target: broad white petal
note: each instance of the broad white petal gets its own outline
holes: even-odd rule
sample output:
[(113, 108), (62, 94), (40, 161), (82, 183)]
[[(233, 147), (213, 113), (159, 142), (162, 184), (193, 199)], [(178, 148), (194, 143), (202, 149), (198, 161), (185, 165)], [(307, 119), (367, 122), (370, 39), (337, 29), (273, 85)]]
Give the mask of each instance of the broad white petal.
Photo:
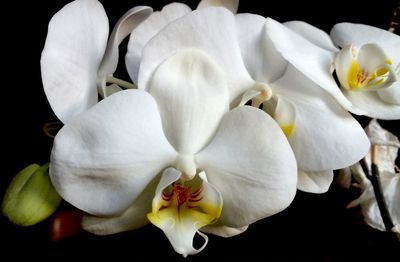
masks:
[(316, 172), (299, 170), (298, 175), (298, 183), (297, 188), (302, 191), (312, 193), (323, 193), (327, 192), (333, 180), (333, 172), (332, 170)]
[(140, 66), (139, 81), (139, 88), (145, 89), (149, 87), (149, 82), (153, 73), (161, 62), (176, 52), (184, 48), (195, 48), (203, 51), (213, 58), (224, 71), (227, 77), (231, 101), (236, 98), (253, 85), (254, 82), (249, 75), (243, 63), (237, 37), (234, 15), (224, 8), (220, 8), (210, 7), (197, 10), (183, 17), (172, 22), (167, 26), (148, 43), (145, 48), (143, 54), (142, 62)]
[(389, 87), (378, 90), (377, 89), (377, 93), (381, 100), (385, 101), (384, 102), (396, 105), (400, 105), (400, 76), (398, 76), (398, 80)]
[(216, 224), (212, 224), (204, 227), (200, 229), (203, 232), (213, 234), (222, 237), (226, 237), (226, 238), (238, 235), (246, 231), (248, 227), (249, 226), (245, 226), (238, 228), (228, 227), (223, 225), (219, 223)]
[(342, 93), (336, 84), (333, 78), (330, 70), (334, 57), (334, 53), (321, 48), (308, 41), (296, 33), (287, 28), (283, 25), (274, 20), (267, 18), (266, 26), (268, 34), (277, 49), (286, 60), (294, 66), (302, 73), (334, 97), (342, 106), (348, 110), (356, 111), (351, 105), (351, 104)]
[(76, 0), (63, 7), (50, 21), (45, 46), (42, 53), (41, 62), (41, 71), (43, 84), (46, 95), (54, 112), (61, 121), (65, 123), (86, 110), (97, 102), (97, 90), (96, 86), (97, 76), (97, 72), (102, 59), (106, 46), (108, 34), (108, 20), (103, 7), (97, 0)]
[(101, 81), (101, 87), (104, 88), (106, 83), (105, 82), (107, 76), (114, 73), (117, 68), (119, 56), (119, 46), (124, 39), (138, 26), (146, 19), (151, 15), (152, 11), (151, 7), (138, 6), (133, 8), (128, 11), (119, 19), (112, 32), (105, 52), (104, 57), (100, 66), (98, 74), (100, 78), (99, 81)]
[[(162, 229), (176, 252), (183, 255), (185, 257), (190, 254), (195, 254), (201, 251), (205, 247), (208, 242), (208, 237), (202, 233), (198, 231), (198, 229), (215, 221), (221, 213), (222, 205), (222, 199), (220, 193), (211, 185), (205, 180), (203, 180), (204, 174), (196, 178), (197, 181), (177, 181), (181, 176), (181, 172), (169, 167), (163, 174), (160, 182), (157, 188), (152, 207), (152, 212), (148, 214), (148, 218), (153, 224)], [(196, 233), (204, 238), (204, 244), (198, 249), (193, 248), (193, 240)]]
[(294, 106), (296, 111), (294, 130), (289, 137), (289, 141), (296, 156), (297, 162), (299, 169), (306, 171), (315, 171), (332, 170), (346, 167), (357, 162), (366, 155), (370, 148), (370, 144), (368, 138), (359, 123), (330, 96), (298, 71), (293, 66), (289, 66), (284, 76), (280, 79), (271, 85), (274, 91)]
[(362, 24), (344, 23), (338, 23), (331, 29), (330, 35), (334, 43), (341, 47), (351, 44), (355, 45), (360, 46), (367, 43), (375, 43), (381, 46), (384, 50), (389, 56), (395, 66), (400, 62), (400, 36), (385, 30), (367, 25)]
[(282, 23), (287, 27), (312, 43), (324, 49), (328, 50), (332, 52), (336, 52), (340, 50), (335, 46), (330, 37), (327, 33), (320, 29), (312, 25), (302, 21), (289, 21), (289, 22)]
[(291, 203), (296, 192), (297, 180), (297, 169), (296, 162), (288, 141), (275, 121), (261, 110), (247, 106), (242, 106), (234, 109), (225, 116), (214, 138), (208, 146), (198, 154), (196, 158), (200, 168), (204, 169), (208, 176), (208, 180), (221, 192), (224, 202), (224, 206), (220, 220), (225, 226), (238, 228), (246, 226), (260, 219), (270, 216), (283, 210)]
[(143, 22), (131, 32), (126, 55), (125, 60), (127, 70), (133, 82), (137, 84), (139, 68), (142, 55), (143, 48), (151, 38), (157, 34), (162, 28), (172, 21), (185, 15), (191, 11), (190, 7), (184, 4), (180, 3), (172, 3), (163, 7), (163, 9), (150, 15), (150, 17)]
[(400, 105), (396, 105), (388, 103), (382, 100), (376, 91), (363, 92), (357, 91), (353, 91), (343, 90), (344, 95), (350, 100), (355, 108), (358, 108), (364, 112), (363, 114), (369, 117), (374, 118), (386, 120), (395, 120), (400, 119)]
[(87, 215), (83, 217), (81, 225), (83, 229), (94, 234), (101, 235), (105, 235), (114, 234), (139, 228), (149, 223), (147, 217), (147, 213), (151, 210), (152, 202), (159, 180), (159, 177), (156, 177), (143, 191), (129, 207), (121, 215), (114, 217), (99, 217), (91, 216)]
[(279, 78), (284, 73), (287, 63), (276, 49), (267, 34), (265, 25), (266, 19), (261, 16), (250, 14), (239, 14), (235, 16), (237, 29), (238, 39), (245, 65), (251, 76), (255, 80), (261, 82), (269, 83)]
[(170, 145), (164, 135), (157, 106), (153, 98), (146, 92), (135, 90), (125, 90), (117, 93), (105, 99), (61, 129), (55, 139), (51, 157), (50, 176), (56, 189), (64, 199), (79, 208), (91, 214), (101, 216), (106, 215), (110, 216), (119, 214), (125, 211), (159, 172), (175, 160), (176, 152)]
[(197, 9), (209, 7), (224, 7), (231, 11), (232, 13), (236, 14), (238, 9), (239, 4), (239, 0), (201, 0), (197, 7)]
[(160, 65), (154, 74), (149, 86), (149, 91), (157, 101), (162, 120), (164, 131), (169, 141), (180, 154), (194, 154), (208, 143), (217, 129), (222, 117), (229, 109), (229, 98), (225, 76), (219, 66), (205, 53), (199, 50), (193, 49), (185, 49), (175, 54)]

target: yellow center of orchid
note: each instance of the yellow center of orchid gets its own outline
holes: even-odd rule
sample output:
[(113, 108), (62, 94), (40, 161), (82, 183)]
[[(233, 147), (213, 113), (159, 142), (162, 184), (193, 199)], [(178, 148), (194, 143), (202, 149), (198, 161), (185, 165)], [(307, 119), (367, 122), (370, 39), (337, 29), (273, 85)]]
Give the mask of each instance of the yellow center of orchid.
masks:
[(357, 61), (353, 60), (349, 68), (347, 75), (347, 79), (350, 89), (354, 91), (372, 89), (370, 88), (376, 87), (384, 83), (389, 75), (389, 71), (386, 65), (392, 65), (390, 59), (387, 59), (385, 65), (377, 68), (373, 72), (369, 72), (367, 69), (362, 69)]

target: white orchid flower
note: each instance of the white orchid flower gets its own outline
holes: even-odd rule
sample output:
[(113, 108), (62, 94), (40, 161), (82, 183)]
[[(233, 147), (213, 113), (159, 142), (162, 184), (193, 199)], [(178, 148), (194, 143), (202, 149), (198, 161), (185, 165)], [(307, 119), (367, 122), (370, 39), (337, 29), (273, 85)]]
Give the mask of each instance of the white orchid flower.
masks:
[(121, 89), (115, 84), (107, 86), (107, 82), (125, 86), (128, 83), (114, 79), (111, 75), (115, 72), (118, 62), (118, 46), (129, 33), (152, 13), (152, 8), (140, 6), (131, 9), (123, 15), (116, 25), (107, 43), (109, 26), (107, 17), (103, 6), (96, 0), (76, 0), (63, 7), (58, 13), (54, 15), (49, 24), (48, 33), (41, 59), (41, 70), (44, 89), (47, 97), (54, 112), (61, 121), (65, 123), (69, 122), (72, 118), (85, 111), (98, 102), (98, 92), (105, 96)]
[[(391, 133), (381, 127), (376, 120), (372, 120), (366, 129), (366, 131), (371, 141), (371, 143), (377, 145), (377, 162), (380, 174), (379, 178), (386, 204), (394, 226), (391, 230), (400, 234), (400, 207), (399, 203), (400, 199), (400, 174), (398, 169), (395, 165), (395, 163), (400, 145), (398, 138)], [(351, 173), (359, 185), (362, 191), (362, 193), (359, 198), (351, 202), (347, 207), (354, 207), (360, 205), (366, 222), (369, 225), (374, 228), (382, 231), (386, 231), (375, 195), (372, 184), (359, 163), (350, 167)], [(370, 153), (364, 158), (368, 172), (370, 172), (371, 162)]]
[[(391, 120), (400, 119), (400, 53), (399, 49), (400, 43), (400, 37), (388, 31), (370, 26), (360, 24), (342, 23), (336, 24), (331, 31), (330, 36), (321, 30), (304, 22), (296, 21), (287, 22), (283, 25), (271, 20), (269, 28), (269, 34), (277, 49), (285, 58), (289, 62), (307, 77), (331, 94), (344, 108), (355, 114), (368, 116), (372, 118)], [(333, 69), (335, 71), (341, 88), (338, 88), (332, 74)], [(336, 45), (343, 49), (338, 49)]]
[[(55, 187), (62, 197), (77, 207), (93, 215), (105, 217), (84, 217), (83, 228), (97, 234), (110, 234), (137, 228), (151, 222), (163, 230), (176, 252), (185, 255), (198, 253), (207, 243), (207, 237), (198, 230), (206, 226), (205, 231), (217, 234), (228, 235), (243, 231), (251, 223), (281, 211), (289, 205), (294, 197), (297, 183), (295, 158), (289, 144), (276, 123), (259, 110), (246, 106), (239, 107), (229, 112), (229, 100), (226, 76), (217, 64), (204, 52), (193, 49), (185, 49), (176, 53), (159, 65), (151, 78), (148, 88), (149, 93), (139, 90), (127, 90), (119, 92), (103, 100), (65, 125), (56, 136), (51, 157), (50, 174)], [(197, 231), (206, 241), (200, 249), (194, 249), (192, 242)]]
[(241, 99), (245, 101), (252, 99), (255, 105), (263, 104), (263, 109), (274, 118), (286, 134), (296, 156), (299, 169), (299, 181), (298, 188), (304, 191), (319, 193), (327, 191), (333, 179), (333, 174), (332, 170), (349, 166), (365, 156), (369, 149), (369, 141), (362, 128), (358, 123), (327, 94), (312, 82), (303, 77), (295, 68), (287, 63), (274, 48), (266, 33), (266, 19), (259, 16), (247, 14), (235, 16), (224, 8), (208, 8), (203, 10), (197, 10), (169, 24), (147, 44), (144, 50), (140, 67), (139, 88), (146, 88), (149, 84), (152, 73), (162, 61), (175, 52), (183, 48), (190, 47), (199, 48), (214, 58), (227, 75), (231, 105), (237, 105)]
[[(130, 37), (125, 61), (127, 70), (133, 82), (137, 84), (138, 78), (139, 68), (144, 47), (149, 41), (153, 37), (163, 28), (168, 24), (177, 19), (191, 12), (191, 8), (185, 4), (181, 3), (172, 3), (163, 7), (161, 11), (156, 11), (145, 21), (141, 25), (134, 29)], [(239, 0), (202, 0), (197, 7), (197, 9), (215, 6), (225, 7), (233, 13), (237, 13), (239, 2)]]

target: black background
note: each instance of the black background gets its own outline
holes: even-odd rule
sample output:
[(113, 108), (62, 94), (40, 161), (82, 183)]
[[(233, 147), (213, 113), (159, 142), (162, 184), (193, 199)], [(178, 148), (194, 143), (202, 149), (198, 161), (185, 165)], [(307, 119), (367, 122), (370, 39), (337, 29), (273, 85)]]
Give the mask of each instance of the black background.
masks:
[[(352, 192), (344, 191), (332, 186), (328, 193), (318, 195), (299, 192), (291, 206), (284, 211), (274, 216), (255, 223), (243, 234), (227, 239), (209, 235), (210, 241), (205, 250), (196, 256), (188, 256), (187, 261), (214, 260), (219, 259), (241, 261), (351, 261), (358, 260), (371, 261), (383, 256), (382, 261), (391, 261), (388, 255), (395, 254), (394, 246), (385, 234), (371, 229), (361, 223), (356, 211), (345, 209), (346, 204), (355, 196)], [(44, 3), (40, 1), (28, 1), (15, 3), (1, 10), (11, 15), (2, 17), (3, 50), (2, 55), (2, 135), (2, 170), (0, 174), (0, 192), (1, 198), (6, 187), (14, 175), (21, 169), (33, 162), (42, 163), (48, 162), (52, 141), (43, 134), (42, 129), (44, 123), (57, 120), (48, 104), (42, 88), (39, 62), (47, 31), (47, 25), (52, 16), (69, 1), (55, 0)], [(3, 256), (11, 255), (13, 259), (26, 258), (45, 261), (50, 260), (87, 258), (137, 261), (158, 259), (181, 260), (180, 256), (174, 252), (163, 233), (153, 226), (148, 226), (137, 231), (102, 237), (82, 233), (78, 236), (57, 242), (49, 241), (48, 220), (32, 227), (24, 228), (15, 226), (0, 215), (0, 251)], [(292, 20), (304, 20), (328, 32), (336, 22), (353, 22), (367, 24), (388, 29), (397, 0), (375, 1), (371, 4), (361, 0), (313, 1), (284, 1), (241, 1), (238, 12), (250, 12), (271, 17), (281, 22)], [(170, 1), (133, 1), (102, 1), (112, 26), (125, 11), (136, 5), (148, 5), (157, 10)], [(398, 121), (381, 121), (382, 125), (399, 135)], [(368, 122), (369, 118), (360, 117), (356, 118), (364, 125)], [(196, 7), (198, 1), (185, 1), (192, 8)], [(120, 69), (120, 76), (125, 74), (124, 70)]]

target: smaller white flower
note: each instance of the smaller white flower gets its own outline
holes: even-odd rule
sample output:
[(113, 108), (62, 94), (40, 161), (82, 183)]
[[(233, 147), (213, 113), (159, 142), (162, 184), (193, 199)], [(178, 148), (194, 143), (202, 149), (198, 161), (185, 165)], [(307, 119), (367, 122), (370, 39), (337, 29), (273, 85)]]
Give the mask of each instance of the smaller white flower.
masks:
[[(344, 108), (352, 113), (380, 119), (400, 119), (400, 54), (399, 50), (400, 42), (400, 37), (390, 32), (377, 28), (361, 24), (341, 23), (335, 25), (331, 31), (330, 35), (311, 25), (300, 21), (292, 21), (282, 24), (271, 22), (269, 34), (277, 49), (288, 62), (294, 66), (304, 75), (332, 95)], [(335, 70), (339, 83), (339, 89), (333, 76)]]
[[(118, 46), (129, 33), (152, 13), (152, 8), (141, 6), (135, 7), (126, 12), (119, 20), (115, 26), (109, 40), (107, 41), (109, 29), (108, 19), (101, 3), (96, 0), (76, 0), (63, 7), (58, 13), (54, 15), (49, 24), (48, 32), (41, 58), (41, 70), (43, 85), (48, 100), (54, 112), (61, 121), (66, 123), (98, 102), (98, 93), (106, 96), (121, 89), (115, 84), (106, 87), (106, 82), (113, 82), (112, 74), (116, 71), (118, 60)], [(121, 81), (116, 81), (120, 86), (128, 83)]]
[[(371, 141), (371, 143), (377, 145), (377, 162), (380, 174), (379, 178), (384, 198), (394, 226), (391, 230), (400, 234), (400, 174), (398, 169), (395, 165), (395, 162), (400, 144), (398, 138), (380, 126), (376, 120), (372, 120), (366, 129), (366, 131)], [(372, 227), (382, 231), (386, 231), (375, 195), (373, 186), (368, 176), (361, 167), (361, 165), (357, 163), (350, 168), (351, 173), (359, 185), (362, 191), (360, 197), (350, 203), (347, 207), (354, 207), (360, 205), (365, 219), (366, 223)], [(364, 161), (369, 173), (371, 164), (370, 153), (365, 157)]]

